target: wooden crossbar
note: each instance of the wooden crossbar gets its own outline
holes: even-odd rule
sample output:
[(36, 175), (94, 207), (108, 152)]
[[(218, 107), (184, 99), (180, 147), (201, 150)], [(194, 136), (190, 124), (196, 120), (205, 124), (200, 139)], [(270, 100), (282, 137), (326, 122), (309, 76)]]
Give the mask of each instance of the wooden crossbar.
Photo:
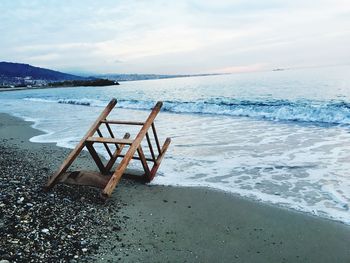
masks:
[(131, 145), (133, 142), (133, 140), (129, 139), (119, 139), (113, 138), (95, 137), (88, 137), (86, 140), (86, 142), (93, 142), (105, 144), (107, 143), (116, 144), (122, 144)]
[[(152, 162), (150, 161), (155, 162), (153, 159), (154, 158), (145, 157), (146, 161)], [(133, 156), (132, 159), (139, 160), (141, 160), (140, 157), (136, 156)], [(119, 155), (117, 156), (119, 157), (125, 157), (125, 155), (121, 154)]]
[[(105, 199), (111, 196), (112, 193), (126, 169), (132, 159), (141, 161), (144, 172), (144, 181), (151, 181), (154, 177), (166, 152), (171, 141), (168, 137), (161, 148), (160, 145), (154, 122), (154, 121), (162, 106), (162, 102), (157, 102), (150, 114), (145, 122), (117, 120), (107, 120), (108, 115), (113, 109), (117, 103), (117, 99), (112, 99), (82, 139), (59, 168), (56, 173), (49, 178), (45, 186), (45, 190), (50, 190), (58, 183), (64, 183), (94, 186), (103, 189), (101, 195)], [(68, 172), (67, 170), (82, 151), (84, 147), (86, 147), (96, 164), (100, 172), (78, 171)], [(131, 125), (142, 126), (134, 139), (130, 139), (130, 134), (126, 132), (122, 139), (116, 138), (112, 130), (111, 125)], [(102, 144), (109, 155), (109, 159), (106, 166), (94, 148), (94, 144)], [(146, 157), (141, 143), (146, 136), (146, 147), (149, 149), (150, 157)], [(104, 137), (100, 129), (101, 124), (105, 125), (109, 133), (110, 137)], [(118, 158), (122, 158), (112, 173), (111, 170)], [(154, 141), (156, 145), (152, 146), (152, 141), (150, 137), (150, 131), (153, 135)], [(113, 152), (109, 146), (112, 144), (116, 145)], [(154, 150), (154, 146), (158, 151), (157, 155)], [(124, 149), (127, 149), (126, 153), (122, 153)], [(152, 167), (147, 163), (151, 161)], [(98, 136), (95, 136), (96, 132)]]
[(118, 120), (103, 120), (101, 121), (102, 123), (113, 124), (130, 125), (142, 125), (140, 126), (144, 125), (144, 122), (127, 121)]

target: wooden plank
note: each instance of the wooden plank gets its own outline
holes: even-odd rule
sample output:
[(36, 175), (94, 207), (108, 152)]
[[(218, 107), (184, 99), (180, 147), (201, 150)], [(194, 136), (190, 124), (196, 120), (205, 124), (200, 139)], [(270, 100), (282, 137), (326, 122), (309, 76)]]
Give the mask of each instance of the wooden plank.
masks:
[[(103, 143), (104, 146), (110, 157), (111, 158), (113, 156), (111, 150), (109, 148), (107, 143)], [(103, 137), (102, 133), (99, 128), (98, 130), (97, 128), (97, 132), (100, 137)]]
[[(145, 157), (146, 161), (154, 162), (153, 158), (147, 157)], [(139, 160), (141, 159), (137, 156), (133, 156), (132, 159)], [(125, 155), (121, 154), (119, 155), (117, 156), (119, 157), (125, 157)]]
[(93, 146), (93, 143), (89, 142), (86, 142), (86, 146), (88, 150), (95, 162), (102, 174), (106, 174), (107, 172), (105, 167), (98, 155), (96, 151)]
[(150, 177), (150, 171), (146, 160), (142, 149), (141, 145), (140, 145), (137, 150), (138, 152), (139, 157), (141, 161), (143, 168), (145, 172), (145, 177), (148, 178)]
[(97, 172), (87, 171), (74, 171), (72, 172), (68, 172), (62, 173), (62, 175), (58, 178), (57, 182), (60, 183), (71, 184), (78, 185), (91, 186), (103, 189), (106, 185), (110, 179), (111, 175), (103, 175)]
[(114, 124), (129, 125), (140, 125), (140, 126), (144, 125), (144, 122), (129, 121), (119, 120), (102, 120), (102, 123)]
[(58, 177), (67, 170), (72, 163), (77, 157), (85, 146), (85, 140), (96, 132), (96, 130), (99, 126), (101, 120), (105, 119), (115, 106), (117, 103), (117, 99), (113, 98), (106, 107), (102, 113), (101, 113), (97, 119), (92, 125), (86, 134), (68, 156), (57, 171), (56, 172), (56, 173), (49, 178), (44, 188), (46, 190), (50, 190), (55, 184)]
[[(112, 168), (118, 157), (120, 157), (120, 153), (121, 153), (125, 145), (126, 144), (122, 144), (119, 148), (119, 145), (113, 155), (109, 161), (106, 166), (106, 170), (108, 171)], [(126, 133), (123, 138), (126, 139), (128, 139), (130, 136), (130, 134), (128, 133)]]
[(159, 156), (161, 154), (161, 150), (159, 141), (155, 127), (155, 125), (156, 124), (152, 123), (152, 129), (156, 143), (158, 151)]
[(153, 161), (154, 163), (156, 160), (155, 155), (153, 149), (152, 144), (148, 133), (147, 131), (146, 136), (148, 144), (151, 154)]
[(119, 181), (123, 173), (140, 144), (148, 130), (149, 129), (160, 110), (162, 106), (162, 102), (157, 102), (157, 103), (148, 117), (145, 123), (140, 130), (134, 141), (130, 147), (125, 155), (125, 156), (117, 167), (115, 171), (110, 180), (102, 192), (102, 197), (105, 198), (109, 197)]
[(147, 179), (150, 181), (152, 181), (155, 176), (157, 171), (160, 166), (162, 160), (171, 142), (171, 139), (169, 138), (167, 138), (164, 143), (162, 147), (161, 153), (158, 157), (155, 164), (154, 165), (151, 170), (150, 177)]
[(88, 142), (103, 143), (104, 143), (122, 144), (122, 145), (126, 144), (127, 145), (131, 145), (134, 141), (135, 140), (127, 139), (123, 139), (109, 138), (93, 137), (89, 137), (85, 140)]

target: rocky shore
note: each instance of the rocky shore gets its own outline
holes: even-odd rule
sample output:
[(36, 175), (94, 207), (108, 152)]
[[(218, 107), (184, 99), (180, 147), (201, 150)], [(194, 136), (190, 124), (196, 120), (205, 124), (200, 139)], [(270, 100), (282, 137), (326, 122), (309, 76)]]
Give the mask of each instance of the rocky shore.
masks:
[(52, 172), (35, 153), (25, 150), (21, 150), (2, 140), (0, 144), (0, 175), (1, 181), (0, 206), (1, 210), (0, 223), (0, 259), (5, 259), (11, 262), (61, 262), (88, 261), (90, 254), (96, 253), (101, 239), (107, 239), (112, 231), (115, 235), (124, 225), (126, 218), (117, 216), (119, 209), (125, 204), (112, 201), (105, 203), (99, 202), (97, 190), (88, 188), (71, 187), (60, 185), (52, 193), (46, 193), (41, 190), (48, 174)]

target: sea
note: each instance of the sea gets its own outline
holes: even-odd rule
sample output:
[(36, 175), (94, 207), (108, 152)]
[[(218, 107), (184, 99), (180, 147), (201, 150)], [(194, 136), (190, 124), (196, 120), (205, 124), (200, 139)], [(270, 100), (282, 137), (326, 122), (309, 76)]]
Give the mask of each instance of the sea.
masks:
[[(350, 66), (342, 66), (208, 76), (122, 82), (120, 86), (97, 87), (83, 87), (27, 90), (0, 93), (0, 112), (8, 113), (33, 123), (34, 128), (41, 130), (43, 134), (31, 138), (32, 143), (54, 143), (62, 147), (73, 148), (82, 137), (95, 119), (112, 98), (116, 98), (118, 103), (110, 118), (124, 120), (145, 120), (156, 101), (163, 101), (163, 107), (155, 122), (161, 144), (167, 137), (171, 137), (172, 141), (156, 177), (150, 184), (195, 187), (207, 187), (227, 192), (257, 201), (322, 217), (350, 224)], [(138, 130), (124, 126), (115, 128), (115, 132), (120, 138), (128, 130), (134, 137)], [(135, 160), (131, 167), (142, 167)], [(101, 154), (107, 156), (103, 148), (98, 148)]]

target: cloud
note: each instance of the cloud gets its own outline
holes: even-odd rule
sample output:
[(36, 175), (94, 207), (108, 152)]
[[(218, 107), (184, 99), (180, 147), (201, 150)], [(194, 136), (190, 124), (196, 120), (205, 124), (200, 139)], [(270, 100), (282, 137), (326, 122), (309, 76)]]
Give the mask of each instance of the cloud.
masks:
[(57, 69), (79, 68), (84, 71), (107, 72), (181, 73), (197, 73), (224, 70), (258, 70), (284, 66), (286, 67), (343, 63), (349, 59), (350, 33), (350, 3), (345, 0), (320, 0), (316, 1), (288, 0), (284, 1), (270, 0), (263, 1), (257, 0), (186, 0), (172, 1), (152, 0), (148, 1), (76, 0), (46, 1), (2, 0), (0, 4), (0, 33), (2, 37), (0, 47), (2, 59), (25, 62)]

